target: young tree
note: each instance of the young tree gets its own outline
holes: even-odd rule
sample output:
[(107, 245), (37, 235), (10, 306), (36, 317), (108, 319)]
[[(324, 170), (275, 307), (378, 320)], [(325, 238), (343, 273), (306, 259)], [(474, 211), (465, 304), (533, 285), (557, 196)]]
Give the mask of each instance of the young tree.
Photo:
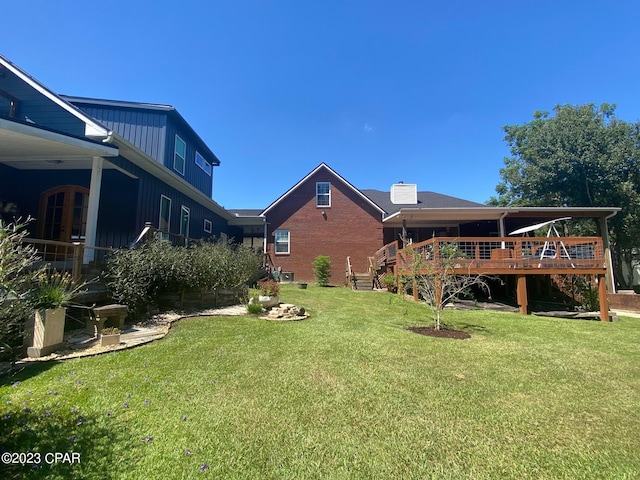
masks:
[(428, 249), (421, 251), (414, 250), (411, 254), (412, 260), (412, 272), (410, 276), (422, 299), (431, 307), (434, 317), (434, 329), (440, 330), (443, 310), (446, 304), (451, 300), (461, 295), (469, 294), (471, 287), (476, 286), (488, 293), (490, 292), (488, 281), (492, 278), (485, 275), (472, 275), (468, 273), (463, 274), (459, 272), (460, 259), (465, 257), (464, 253), (460, 250), (455, 242), (440, 243), (438, 253)]
[[(614, 114), (615, 106), (605, 104), (599, 107), (589, 104), (579, 106), (567, 105), (555, 106), (553, 117), (547, 112), (535, 112), (533, 120), (522, 125), (509, 125), (504, 127), (506, 141), (510, 147), (512, 156), (505, 159), (505, 166), (500, 172), (502, 180), (495, 189), (499, 196), (490, 198), (488, 204), (500, 206), (621, 206), (623, 211), (609, 220), (614, 268), (618, 279), (627, 286), (631, 278), (623, 276), (623, 272), (632, 272), (632, 249), (637, 247), (640, 234), (640, 123), (633, 124), (617, 119)], [(599, 234), (599, 224), (579, 225), (584, 234)], [(629, 266), (626, 270), (622, 268), (623, 263)]]

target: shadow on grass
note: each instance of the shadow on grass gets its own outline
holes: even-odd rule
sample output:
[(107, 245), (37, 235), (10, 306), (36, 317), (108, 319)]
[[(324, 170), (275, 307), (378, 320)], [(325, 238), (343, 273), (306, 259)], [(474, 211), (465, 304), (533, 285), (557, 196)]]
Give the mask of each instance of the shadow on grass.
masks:
[(489, 331), (486, 327), (482, 325), (472, 324), (464, 322), (465, 323), (459, 322), (461, 323), (457, 323), (457, 328), (461, 329), (468, 332), (479, 333), (489, 333)]
[[(38, 409), (15, 405), (2, 409), (2, 416), (0, 420), (0, 453), (3, 461), (4, 479), (28, 478), (32, 479), (57, 478), (122, 478), (126, 467), (114, 450), (116, 444), (121, 452), (141, 447), (140, 443), (136, 444), (121, 423), (113, 420), (107, 413), (104, 417), (84, 415), (80, 412), (67, 410), (63, 411)], [(15, 454), (7, 458), (7, 452)], [(16, 453), (25, 454), (19, 457)]]
[(34, 377), (60, 363), (56, 361), (46, 361), (42, 362), (33, 362), (14, 365), (11, 370), (7, 370), (0, 373), (0, 386), (9, 385), (18, 380), (22, 381), (29, 378)]

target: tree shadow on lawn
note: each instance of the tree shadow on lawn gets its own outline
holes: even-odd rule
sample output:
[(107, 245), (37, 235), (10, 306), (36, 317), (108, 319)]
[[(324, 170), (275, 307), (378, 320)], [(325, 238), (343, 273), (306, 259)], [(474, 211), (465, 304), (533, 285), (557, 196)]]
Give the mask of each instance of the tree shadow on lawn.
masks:
[(52, 360), (47, 361), (19, 363), (12, 367), (7, 366), (7, 369), (0, 373), (0, 386), (10, 385), (15, 382), (19, 377), (20, 381), (33, 377), (34, 377), (60, 363), (60, 362)]
[[(116, 456), (113, 450), (114, 445), (118, 444), (120, 449), (129, 450), (140, 446), (140, 442), (133, 442), (121, 423), (114, 422), (114, 426), (95, 416), (77, 413), (34, 409), (26, 407), (14, 406), (9, 410), (4, 409), (0, 421), (0, 451), (3, 456), (4, 478), (12, 479), (25, 478), (120, 478), (124, 472), (125, 465)], [(5, 458), (7, 452), (14, 454), (8, 463)], [(57, 458), (53, 455), (57, 453), (67, 456)], [(15, 455), (19, 453), (26, 454), (21, 456)], [(125, 446), (123, 442), (132, 443)]]
[[(66, 402), (61, 401), (57, 406), (46, 408), (35, 400), (23, 401), (19, 404), (4, 400), (0, 406), (0, 452), (5, 479), (32, 478), (120, 478), (125, 474), (127, 466), (121, 459), (121, 452), (130, 452), (135, 449), (143, 447), (145, 442), (133, 437), (122, 421), (118, 421), (117, 416), (108, 411), (101, 415), (83, 413), (81, 409), (69, 408)], [(22, 380), (40, 373), (48, 367), (43, 364), (39, 364), (27, 369), (18, 378)], [(12, 385), (17, 389), (20, 382), (16, 380)], [(58, 392), (46, 392), (51, 394), (55, 396)]]

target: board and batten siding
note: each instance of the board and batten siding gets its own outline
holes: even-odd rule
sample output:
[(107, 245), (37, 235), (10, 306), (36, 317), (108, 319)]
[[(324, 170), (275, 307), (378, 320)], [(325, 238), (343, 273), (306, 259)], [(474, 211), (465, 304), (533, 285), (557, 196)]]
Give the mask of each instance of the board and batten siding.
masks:
[[(137, 205), (134, 225), (134, 233), (132, 240), (141, 232), (146, 222), (150, 222), (154, 227), (158, 228), (160, 208), (160, 199), (162, 195), (171, 199), (170, 233), (179, 234), (180, 230), (180, 211), (182, 204), (190, 209), (190, 238), (208, 238), (213, 235), (219, 238), (221, 233), (225, 233), (229, 237), (241, 238), (241, 232), (235, 227), (229, 226), (227, 221), (217, 214), (211, 211), (196, 201), (156, 178), (144, 170), (120, 156), (116, 159), (108, 160), (136, 176), (137, 192), (136, 201)], [(104, 195), (116, 195), (124, 193), (122, 187), (129, 185), (126, 189), (136, 188), (126, 181), (119, 185), (112, 185), (110, 191)], [(204, 232), (204, 219), (211, 220), (213, 229), (211, 233)]]
[(160, 163), (165, 164), (165, 156), (167, 117), (165, 113), (132, 109), (131, 108), (121, 109), (77, 103), (78, 107), (98, 121), (107, 128), (117, 133), (153, 159)]
[[(213, 166), (212, 167), (211, 176), (205, 173), (195, 162), (196, 150), (200, 153), (207, 162), (212, 163), (214, 159), (208, 157), (204, 148), (199, 148), (199, 142), (191, 135), (190, 135), (182, 129), (176, 127), (175, 123), (170, 121), (167, 126), (167, 144), (165, 166), (170, 169), (177, 175), (182, 177), (189, 183), (209, 197), (211, 198), (212, 192)], [(177, 134), (186, 144), (186, 155), (184, 176), (174, 170), (175, 135)]]

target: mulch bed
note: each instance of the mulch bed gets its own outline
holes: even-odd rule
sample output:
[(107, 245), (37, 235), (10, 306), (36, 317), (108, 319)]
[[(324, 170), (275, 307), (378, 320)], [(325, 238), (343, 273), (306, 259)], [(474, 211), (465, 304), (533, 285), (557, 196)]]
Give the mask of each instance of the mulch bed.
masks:
[(434, 326), (423, 326), (419, 327), (409, 327), (406, 329), (415, 333), (427, 336), (442, 338), (448, 338), (462, 340), (470, 338), (472, 336), (468, 333), (460, 330), (450, 329), (443, 327), (442, 326), (440, 330), (436, 330)]

